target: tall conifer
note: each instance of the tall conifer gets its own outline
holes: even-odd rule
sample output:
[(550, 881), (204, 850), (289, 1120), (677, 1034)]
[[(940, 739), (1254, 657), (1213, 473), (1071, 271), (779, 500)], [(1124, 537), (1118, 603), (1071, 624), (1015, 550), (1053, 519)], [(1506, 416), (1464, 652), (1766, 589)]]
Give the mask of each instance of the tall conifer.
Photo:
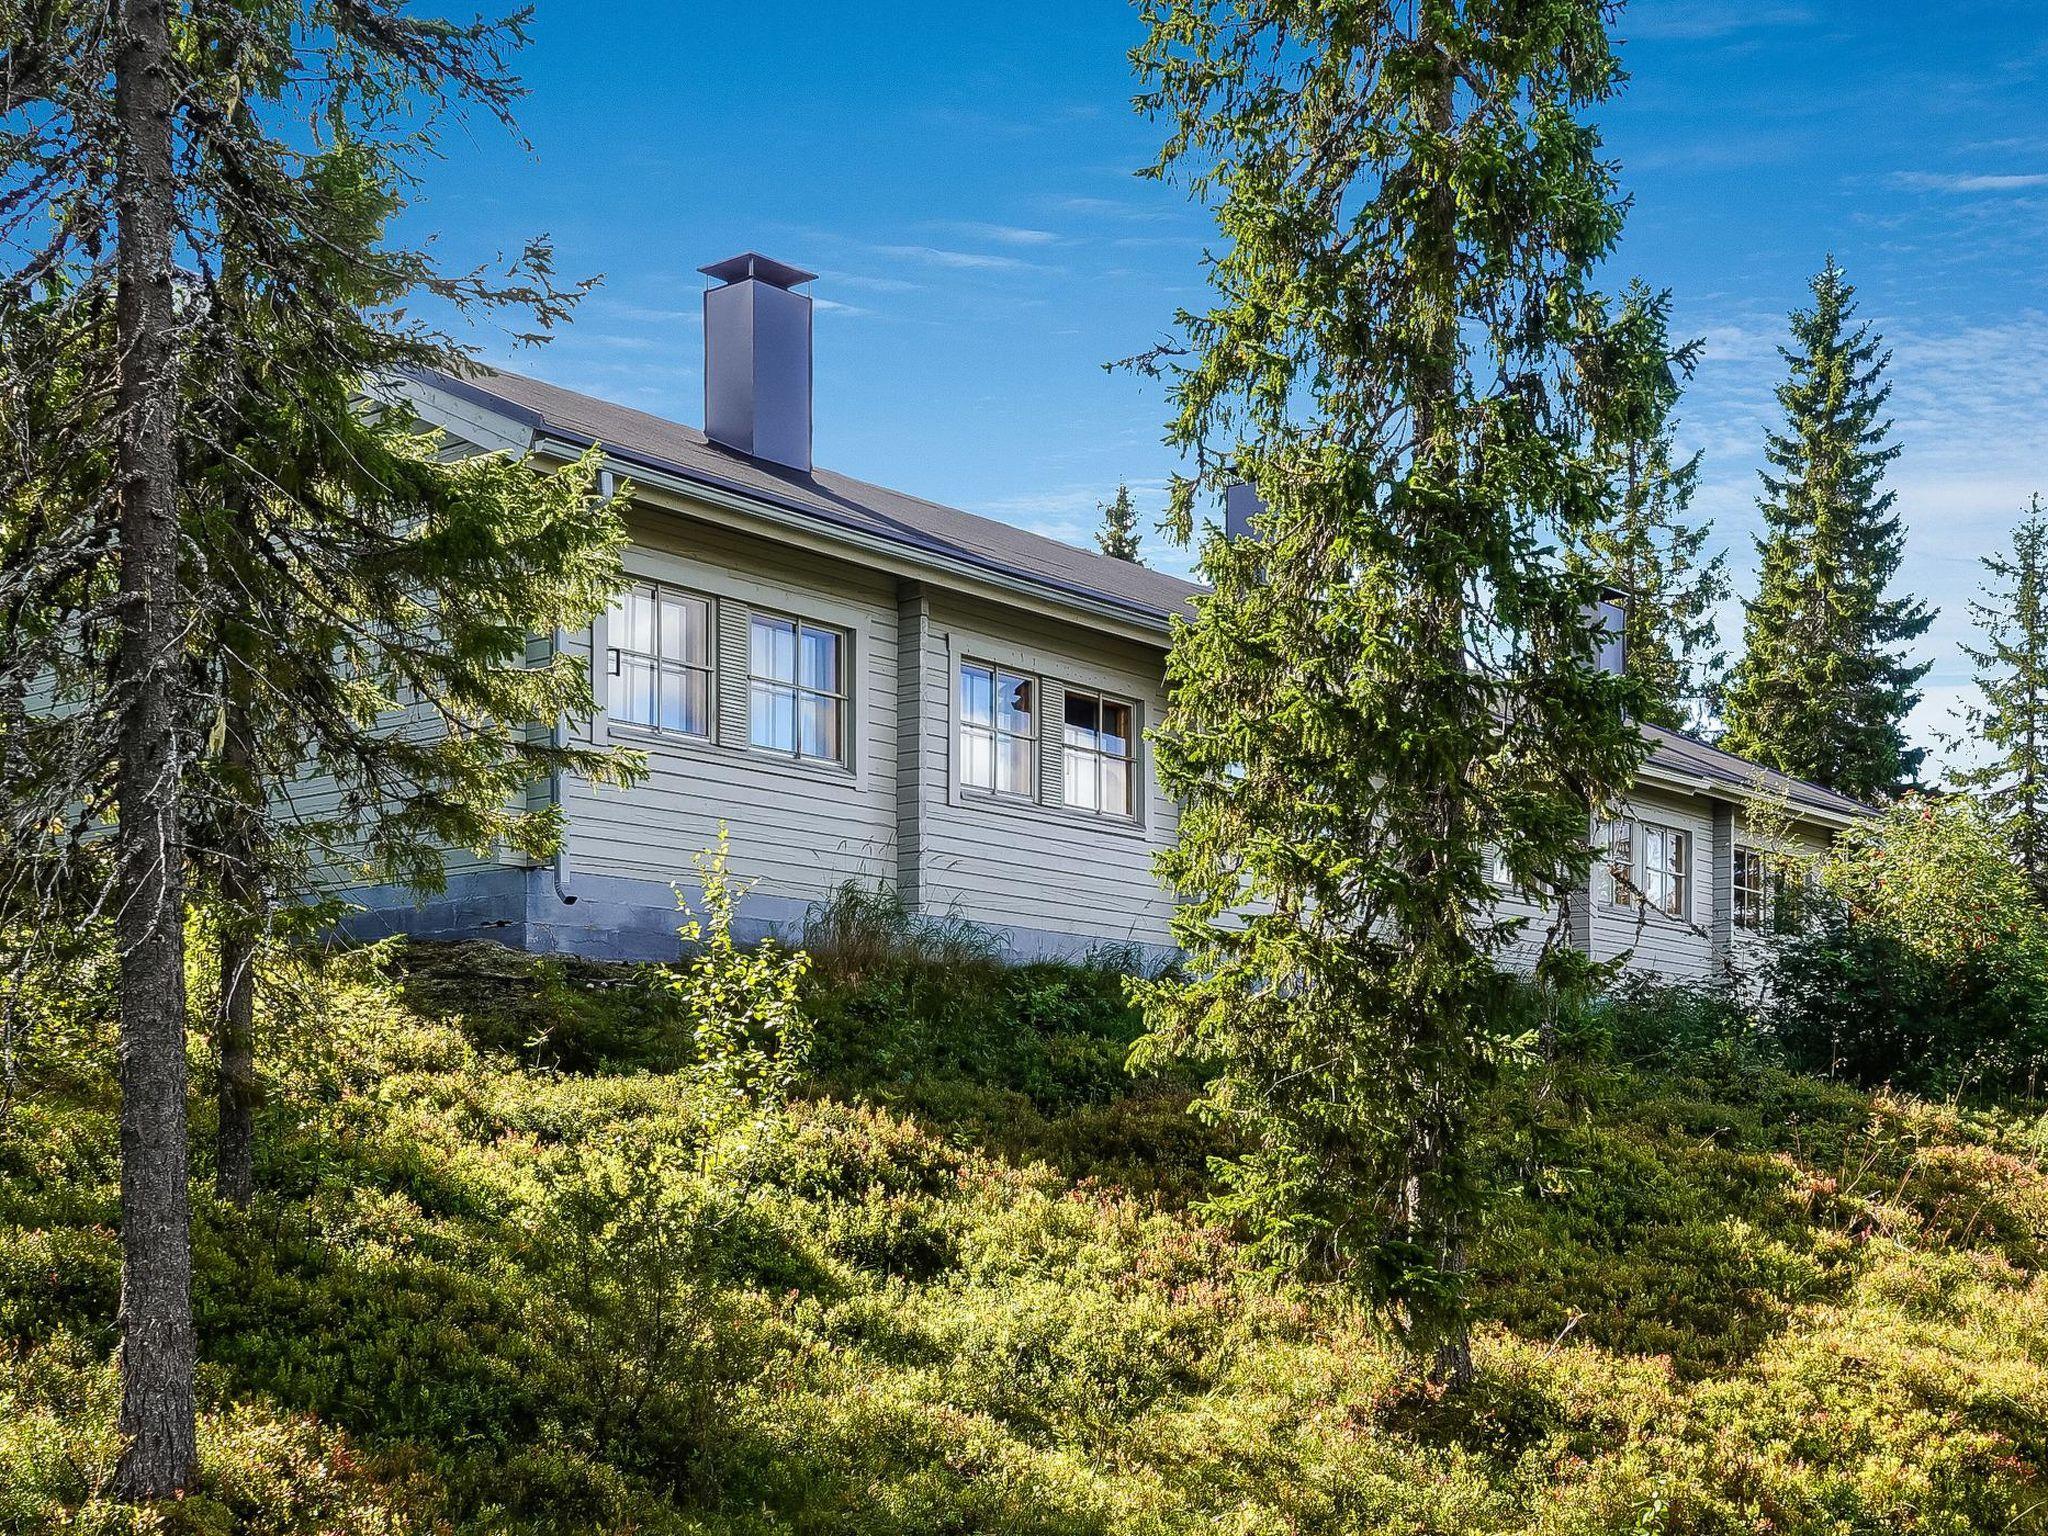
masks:
[(1591, 580), (1547, 556), (1606, 516), (1606, 480), (1592, 444), (1643, 364), (1589, 282), (1621, 229), (1621, 206), (1588, 116), (1617, 84), (1604, 0), (1389, 0), (1331, 8), (1264, 0), (1152, 0), (1140, 103), (1170, 129), (1155, 171), (1216, 199), (1223, 254), (1213, 259), (1214, 307), (1178, 317), (1188, 343), (1145, 360), (1168, 374), (1178, 414), (1168, 434), (1200, 467), (1173, 487), (1174, 526), (1188, 537), (1198, 492), (1247, 479), (1265, 504), (1249, 538), (1212, 538), (1200, 553), (1213, 588), (1173, 633), (1170, 705), (1154, 736), (1161, 780), (1183, 807), (1176, 846), (1162, 856), (1188, 972), (1148, 989), (1146, 1057), (1182, 1057), (1213, 1071), (1197, 1109), (1238, 1134), (1218, 1208), (1246, 1225), (1271, 1263), (1340, 1277), (1374, 1300), (1435, 1377), (1456, 1384), (1471, 1373), (1460, 1279), (1481, 1193), (1468, 1133), (1469, 1105), (1514, 1026), (1488, 874), (1494, 850), (1522, 886), (1562, 897), (1587, 878), (1589, 811), (1623, 792), (1644, 748), (1626, 717), (1642, 690), (1592, 668)]
[(1982, 558), (1989, 578), (1982, 599), (1969, 605), (1983, 644), (1963, 646), (1975, 666), (1980, 702), (1963, 707), (1966, 737), (1959, 747), (1978, 756), (1973, 766), (1951, 776), (1957, 787), (1974, 792), (2010, 842), (2037, 897), (2048, 905), (2048, 508), (2037, 494), (2013, 534), (2011, 552)]
[(1900, 449), (1886, 443), (1891, 424), (1883, 414), (1891, 390), (1883, 376), (1891, 358), (1867, 323), (1857, 323), (1853, 288), (1832, 256), (1812, 284), (1813, 306), (1791, 315), (1792, 345), (1781, 350), (1789, 375), (1777, 393), (1786, 424), (1767, 437), (1759, 593), (1746, 609), (1745, 650), (1727, 694), (1725, 746), (1755, 762), (1866, 799), (1891, 795), (1913, 784), (1925, 752), (1907, 744), (1902, 721), (1920, 697), (1916, 686), (1928, 668), (1905, 660), (1904, 648), (1925, 632), (1934, 615), (1916, 599), (1888, 594), (1903, 554), (1903, 529), (1882, 479)]
[(1127, 484), (1120, 483), (1114, 498), (1100, 507), (1101, 524), (1096, 536), (1098, 547), (1104, 555), (1131, 563), (1140, 563), (1140, 546), (1137, 533), (1137, 513)]
[(1667, 366), (1645, 368), (1636, 387), (1617, 402), (1616, 418), (1597, 447), (1610, 481), (1613, 513), (1566, 553), (1571, 566), (1626, 594), (1626, 666), (1646, 692), (1644, 719), (1682, 729), (1702, 724), (1724, 684), (1725, 657), (1714, 610), (1729, 594), (1725, 552), (1708, 550), (1709, 524), (1689, 521), (1687, 513), (1698, 482), (1702, 456), (1678, 457), (1673, 413), (1698, 351), (1698, 342), (1669, 346), (1669, 294), (1632, 282), (1618, 307), (1617, 326), (1636, 333), (1630, 355), (1667, 356)]

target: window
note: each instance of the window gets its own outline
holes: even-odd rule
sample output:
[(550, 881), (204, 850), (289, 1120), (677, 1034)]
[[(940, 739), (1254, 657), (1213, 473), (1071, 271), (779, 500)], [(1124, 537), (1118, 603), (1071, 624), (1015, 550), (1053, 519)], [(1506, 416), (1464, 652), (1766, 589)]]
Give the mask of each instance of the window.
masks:
[(1762, 932), (1769, 928), (1773, 889), (1765, 855), (1757, 849), (1739, 847), (1734, 850), (1733, 877), (1733, 924), (1740, 929)]
[(1132, 815), (1133, 705), (1087, 692), (1068, 691), (1065, 697), (1063, 744), (1063, 803), (1070, 808), (1111, 815)]
[(649, 583), (633, 587), (612, 602), (607, 620), (609, 682), (606, 707), (612, 720), (665, 733), (708, 738), (711, 729), (713, 680), (710, 604), (707, 599)]
[(1490, 847), (1487, 851), (1487, 866), (1489, 881), (1498, 886), (1512, 888), (1515, 883), (1504, 851), (1498, 847)]
[(1690, 914), (1690, 838), (1686, 831), (1647, 825), (1642, 828), (1642, 859), (1641, 900), (1675, 918), (1688, 919)]
[(839, 631), (773, 615), (754, 614), (750, 624), (749, 739), (752, 746), (806, 760), (843, 763), (845, 703), (843, 672), (844, 635)]
[(967, 662), (961, 666), (961, 784), (999, 794), (1030, 798), (1033, 794), (1033, 767), (1036, 751), (1034, 679)]
[(1635, 825), (1632, 821), (1622, 820), (1607, 824), (1605, 841), (1607, 849), (1606, 869), (1607, 903), (1616, 906), (1633, 906), (1637, 901), (1634, 873), (1634, 845)]

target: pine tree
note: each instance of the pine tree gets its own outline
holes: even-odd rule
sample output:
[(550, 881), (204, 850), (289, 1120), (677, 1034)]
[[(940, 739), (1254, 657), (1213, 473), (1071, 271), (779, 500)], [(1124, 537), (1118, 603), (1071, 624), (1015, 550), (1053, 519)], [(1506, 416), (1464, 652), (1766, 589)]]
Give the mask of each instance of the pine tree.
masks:
[(1135, 564), (1141, 564), (1139, 539), (1136, 530), (1137, 514), (1127, 484), (1120, 483), (1113, 501), (1100, 505), (1101, 525), (1096, 536), (1098, 546), (1104, 555)]
[(1632, 336), (1624, 355), (1668, 355), (1667, 367), (1646, 369), (1641, 384), (1618, 403), (1615, 424), (1598, 447), (1609, 481), (1614, 514), (1566, 552), (1571, 567), (1627, 595), (1625, 629), (1627, 666), (1647, 694), (1644, 719), (1680, 729), (1700, 726), (1721, 690), (1725, 660), (1714, 610), (1729, 594), (1725, 552), (1706, 550), (1711, 526), (1685, 519), (1699, 479), (1701, 456), (1677, 457), (1673, 413), (1684, 380), (1691, 374), (1700, 344), (1668, 345), (1670, 297), (1636, 281), (1625, 293), (1615, 325)]
[[(353, 376), (374, 333), (381, 362), (460, 366), (464, 353), (409, 300), (427, 297), (455, 310), (513, 305), (544, 331), (576, 294), (556, 287), (545, 243), (530, 244), (507, 273), (445, 272), (422, 249), (385, 250), (369, 263), (397, 287), (374, 315), (325, 307), (321, 267), (365, 254), (327, 241), (335, 212), (308, 167), (327, 146), (351, 141), (372, 159), (379, 185), (400, 180), (447, 110), (467, 103), (505, 122), (519, 89), (505, 62), (524, 39), (524, 17), (454, 23), (410, 14), (405, 0), (171, 6), (160, 0), (0, 0), (0, 171), (9, 193), (0, 203), (0, 445), (0, 733), (16, 771), (0, 787), (0, 842), (9, 857), (0, 894), (13, 914), (50, 927), (114, 912), (120, 974), (121, 1303), (118, 1494), (135, 1501), (172, 1496), (188, 1485), (196, 1461), (189, 1224), (183, 931), (192, 791), (228, 700), (209, 695), (192, 657), (243, 598), (190, 533), (208, 492), (188, 481), (193, 429), (207, 421), (219, 357), (240, 347), (260, 356), (261, 335), (231, 336), (234, 273), (254, 273), (303, 322), (306, 347), (265, 377), (265, 398), (287, 401), (306, 383)], [(91, 832), (109, 814), (119, 825), (111, 881)], [(267, 558), (278, 525), (258, 517), (245, 538)]]
[[(1564, 899), (1588, 877), (1588, 811), (1622, 794), (1645, 749), (1629, 719), (1643, 691), (1592, 666), (1591, 582), (1545, 553), (1583, 540), (1606, 514), (1605, 477), (1593, 444), (1644, 366), (1589, 284), (1620, 232), (1622, 210), (1588, 116), (1618, 82), (1602, 0), (1304, 7), (1272, 0), (1157, 0), (1137, 55), (1147, 108), (1170, 130), (1155, 173), (1217, 197), (1223, 254), (1213, 258), (1214, 307), (1178, 317), (1187, 342), (1139, 361), (1167, 375), (1177, 411), (1168, 435), (1199, 467), (1172, 487), (1172, 526), (1190, 538), (1197, 494), (1246, 479), (1265, 503), (1250, 538), (1210, 537), (1199, 557), (1212, 586), (1173, 634), (1168, 708), (1154, 734), (1159, 775), (1182, 809), (1176, 846), (1161, 856), (1188, 971), (1147, 987), (1144, 1058), (1199, 1062), (1212, 1073), (1196, 1111), (1231, 1128), (1245, 1150), (1227, 1163), (1217, 1210), (1245, 1224), (1269, 1263), (1342, 1278), (1376, 1303), (1435, 1378), (1458, 1384), (1471, 1374), (1461, 1279), (1481, 1191), (1470, 1140), (1470, 1104), (1515, 1029), (1487, 870), (1496, 849), (1520, 885)], [(1599, 351), (1598, 370), (1568, 363)]]
[(2012, 846), (2038, 899), (2048, 906), (2048, 508), (2037, 494), (2013, 534), (2011, 552), (1982, 558), (1989, 577), (1982, 599), (1969, 607), (1984, 644), (1963, 647), (1975, 666), (1980, 702), (1963, 707), (1966, 736), (1952, 745), (1977, 757), (1975, 765), (1951, 775), (1956, 787), (1973, 792)]
[(1925, 752), (1907, 744), (1901, 723), (1920, 697), (1916, 687), (1928, 667), (1907, 662), (1903, 648), (1927, 631), (1934, 614), (1914, 598), (1887, 595), (1903, 554), (1903, 529), (1882, 477), (1900, 449), (1885, 443), (1891, 423), (1882, 416), (1891, 388), (1882, 378), (1891, 358), (1867, 324), (1855, 322), (1854, 289), (1831, 256), (1812, 284), (1814, 306), (1791, 315), (1792, 346), (1781, 349), (1790, 376), (1776, 393), (1787, 420), (1767, 437), (1759, 593), (1747, 607), (1744, 653), (1726, 698), (1724, 746), (1760, 764), (1866, 800), (1896, 794), (1913, 783)]

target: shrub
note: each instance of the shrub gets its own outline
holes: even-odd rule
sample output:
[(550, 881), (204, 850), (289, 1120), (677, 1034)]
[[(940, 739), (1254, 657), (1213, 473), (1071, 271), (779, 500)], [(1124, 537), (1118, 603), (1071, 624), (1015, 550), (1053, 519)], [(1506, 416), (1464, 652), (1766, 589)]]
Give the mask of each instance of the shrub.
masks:
[(1850, 829), (1820, 867), (1818, 891), (1805, 903), (1798, 929), (1776, 944), (1767, 985), (1769, 1022), (1794, 1064), (1870, 1084), (1889, 1082), (1921, 1091), (2034, 1092), (2048, 1048), (2048, 923), (2000, 833), (1971, 802), (1908, 798), (1878, 820)]

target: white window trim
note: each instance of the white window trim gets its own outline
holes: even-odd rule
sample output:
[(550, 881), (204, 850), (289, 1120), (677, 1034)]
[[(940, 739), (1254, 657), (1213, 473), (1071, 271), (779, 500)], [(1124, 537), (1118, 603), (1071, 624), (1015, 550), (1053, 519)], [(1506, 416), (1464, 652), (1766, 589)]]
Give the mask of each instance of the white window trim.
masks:
[[(1059, 724), (1063, 766), (1060, 810), (1068, 814), (1111, 824), (1133, 824), (1138, 821), (1137, 810), (1142, 789), (1139, 767), (1140, 727), (1140, 701), (1123, 694), (1091, 687), (1067, 687), (1063, 685), (1063, 717)], [(1095, 748), (1069, 746), (1065, 738), (1064, 704), (1066, 699), (1077, 695), (1095, 700), (1098, 708), (1098, 740), (1100, 736), (1100, 710), (1104, 704), (1116, 704), (1128, 710), (1130, 725), (1126, 754), (1114, 754)], [(1069, 754), (1078, 754), (1094, 761), (1099, 799), (1103, 763), (1117, 760), (1125, 764), (1126, 802), (1122, 809), (1112, 810), (1075, 805), (1065, 800), (1067, 777), (1063, 765)]]
[[(1050, 822), (1088, 828), (1098, 836), (1149, 843), (1151, 839), (1144, 702), (1124, 690), (1129, 686), (1082, 664), (1051, 671), (1014, 645), (949, 629), (940, 632), (947, 662), (947, 698), (945, 774), (946, 804), (982, 815), (1011, 818), (1038, 825)], [(964, 784), (960, 744), (964, 710), (960, 673), (964, 664), (989, 666), (1034, 680), (1037, 693), (1034, 721), (1041, 734), (1046, 727), (1044, 704), (1048, 683), (1086, 693), (1106, 694), (1119, 702), (1129, 702), (1133, 709), (1133, 814), (1125, 816), (1088, 811), (1033, 798), (997, 794)], [(1034, 785), (1042, 788), (1034, 762)]]
[[(952, 667), (955, 725), (952, 737), (954, 773), (961, 795), (1023, 807), (1038, 805), (1040, 786), (1040, 747), (1045, 726), (1044, 679), (1034, 671), (981, 659), (977, 653), (960, 657)], [(1010, 676), (1030, 683), (1032, 728), (1028, 736), (1001, 729), (1000, 710), (992, 705), (1002, 676)], [(1025, 790), (1005, 790), (996, 786), (996, 753), (1004, 739), (1028, 741), (1029, 749), (1027, 756), (1027, 782)], [(991, 679), (992, 697), (991, 723), (985, 727), (969, 723), (965, 710), (965, 673), (972, 668), (988, 673)], [(984, 732), (991, 740), (991, 784), (984, 786), (966, 781), (964, 742), (969, 731)]]
[[(853, 775), (855, 752), (855, 633), (852, 627), (827, 620), (813, 619), (784, 607), (749, 604), (748, 618), (746, 735), (740, 745), (751, 757), (812, 771)], [(788, 752), (754, 742), (753, 694), (757, 683), (776, 688), (791, 688), (795, 704), (806, 694), (835, 700), (839, 709), (840, 755), (836, 758), (803, 755), (801, 748), (801, 710), (796, 711), (794, 733), (795, 748)], [(838, 666), (840, 689), (834, 692), (757, 676), (752, 669), (752, 625), (757, 618), (794, 624), (798, 674), (800, 678), (802, 633), (806, 629), (835, 635), (839, 642)]]
[(656, 639), (659, 644), (659, 597), (664, 592), (704, 604), (708, 660), (705, 664), (678, 662), (673, 665), (705, 676), (706, 728), (699, 732), (667, 729), (658, 723), (625, 719), (610, 709), (611, 679), (619, 675), (619, 658), (627, 654), (656, 661), (658, 690), (659, 669), (670, 664), (658, 656), (611, 644), (610, 605), (594, 619), (591, 631), (594, 693), (598, 706), (592, 729), (599, 743), (611, 729), (669, 744), (700, 746), (715, 744), (718, 734), (717, 707), (720, 670), (717, 637), (719, 598), (663, 578), (629, 574), (622, 596), (636, 589), (650, 589), (656, 601)]

